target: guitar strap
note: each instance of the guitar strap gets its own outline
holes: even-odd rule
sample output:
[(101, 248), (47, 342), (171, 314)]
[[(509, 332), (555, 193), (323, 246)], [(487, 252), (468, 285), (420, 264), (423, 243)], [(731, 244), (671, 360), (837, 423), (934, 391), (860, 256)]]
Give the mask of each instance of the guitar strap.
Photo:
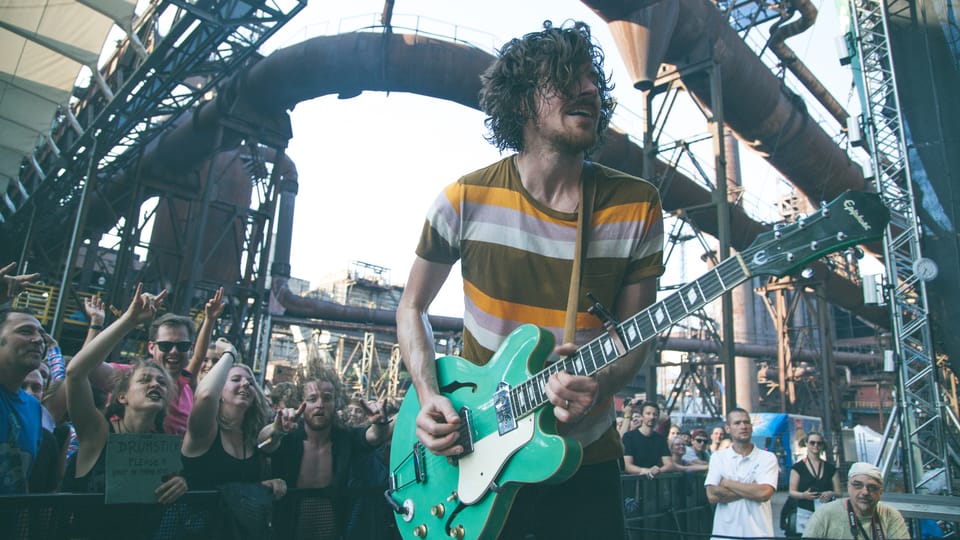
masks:
[(594, 169), (590, 161), (584, 163), (584, 171), (583, 178), (580, 184), (580, 209), (578, 216), (574, 260), (573, 260), (564, 327), (563, 342), (575, 343), (576, 323), (580, 293), (581, 277), (581, 268), (586, 257), (586, 251), (589, 240), (588, 235), (590, 224), (590, 216), (597, 183), (593, 182)]

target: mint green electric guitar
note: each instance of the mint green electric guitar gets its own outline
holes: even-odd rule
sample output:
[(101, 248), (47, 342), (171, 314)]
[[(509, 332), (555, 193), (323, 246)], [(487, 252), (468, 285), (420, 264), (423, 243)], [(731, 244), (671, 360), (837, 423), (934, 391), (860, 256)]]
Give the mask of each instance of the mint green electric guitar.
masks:
[[(389, 488), (385, 495), (395, 511), (397, 524), (404, 538), (449, 538), (494, 539), (499, 533), (518, 490), (526, 483), (559, 483), (569, 478), (579, 467), (582, 450), (577, 442), (557, 434), (557, 423), (544, 389), (549, 376), (560, 371), (589, 376), (612, 364), (619, 357), (610, 335), (602, 335), (580, 348), (575, 353), (545, 368), (544, 362), (554, 348), (553, 334), (532, 325), (520, 326), (508, 336), (488, 364), (482, 368), (456, 356), (438, 358), (436, 368), (440, 391), (449, 398), (461, 418), (460, 439), (466, 450), (454, 460), (432, 454), (417, 440), (415, 420), (419, 410), (418, 397), (411, 386), (397, 415), (391, 450)], [(860, 192), (847, 192), (814, 214), (789, 225), (761, 234), (746, 250), (726, 260), (700, 278), (614, 327), (627, 349), (632, 350), (731, 289), (757, 275), (782, 276), (823, 255), (856, 244), (880, 238), (889, 216), (878, 195)]]

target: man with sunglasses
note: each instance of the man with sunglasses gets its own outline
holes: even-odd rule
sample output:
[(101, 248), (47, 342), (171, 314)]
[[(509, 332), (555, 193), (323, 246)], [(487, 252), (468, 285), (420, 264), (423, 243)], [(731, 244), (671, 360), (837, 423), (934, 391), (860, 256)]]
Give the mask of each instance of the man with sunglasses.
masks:
[(710, 455), (707, 449), (708, 438), (706, 432), (702, 429), (696, 429), (691, 434), (691, 441), (690, 446), (687, 446), (683, 459), (684, 463), (693, 464), (708, 464)]
[[(150, 359), (166, 369), (170, 378), (178, 383), (169, 389), (169, 405), (164, 421), (164, 433), (182, 436), (186, 433), (188, 418), (193, 407), (196, 382), (195, 376), (203, 361), (213, 330), (214, 323), (224, 309), (222, 298), (223, 290), (221, 287), (204, 307), (205, 317), (197, 339), (196, 354), (194, 346), (195, 329), (193, 320), (188, 317), (167, 313), (155, 319), (150, 325), (147, 349)], [(130, 364), (115, 364), (103, 363), (103, 370), (98, 372), (97, 381), (105, 379), (111, 382), (115, 380), (115, 370), (122, 371), (130, 369)]]
[(848, 475), (848, 498), (839, 499), (822, 505), (814, 512), (803, 533), (803, 538), (818, 538), (848, 540), (886, 540), (909, 539), (910, 533), (900, 512), (892, 507), (880, 502), (883, 492), (883, 475), (879, 468), (869, 463), (857, 462), (851, 466)]

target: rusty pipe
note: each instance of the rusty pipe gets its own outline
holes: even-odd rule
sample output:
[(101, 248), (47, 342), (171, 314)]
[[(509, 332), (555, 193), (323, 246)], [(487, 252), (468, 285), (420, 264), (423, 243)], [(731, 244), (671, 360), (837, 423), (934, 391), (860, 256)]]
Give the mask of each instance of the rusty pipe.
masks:
[(794, 10), (800, 13), (800, 19), (771, 29), (771, 36), (768, 41), (768, 45), (773, 53), (777, 56), (783, 66), (790, 70), (794, 75), (837, 121), (845, 130), (850, 115), (784, 41), (788, 38), (800, 34), (812, 26), (816, 20), (818, 12), (815, 6), (808, 0), (790, 0)]
[[(866, 190), (868, 186), (861, 169), (850, 158), (810, 116), (799, 97), (784, 87), (731, 27), (716, 6), (706, 0), (677, 0), (665, 3), (675, 5), (677, 16), (660, 21), (650, 14), (667, 9), (664, 2), (623, 1), (611, 8), (605, 7), (612, 2), (583, 0), (607, 22), (637, 86), (653, 83), (650, 66), (660, 66), (678, 71), (682, 83), (702, 107), (711, 103), (710, 78), (702, 71), (682, 69), (708, 62), (718, 70), (724, 95), (723, 114), (728, 126), (741, 141), (766, 159), (814, 203), (833, 199), (845, 190)], [(643, 42), (655, 43), (655, 47), (645, 50)]]

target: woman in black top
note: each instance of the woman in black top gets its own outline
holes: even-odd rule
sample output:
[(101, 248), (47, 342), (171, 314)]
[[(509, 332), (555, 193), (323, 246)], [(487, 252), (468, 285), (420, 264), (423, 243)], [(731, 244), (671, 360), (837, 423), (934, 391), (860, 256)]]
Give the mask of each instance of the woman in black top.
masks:
[(807, 454), (805, 458), (794, 464), (790, 471), (789, 488), (789, 497), (795, 500), (797, 508), (811, 512), (815, 510), (817, 500), (821, 503), (829, 502), (842, 495), (842, 488), (837, 467), (833, 464), (824, 460), (825, 449), (825, 440), (822, 434), (817, 432), (812, 432), (806, 438), (805, 443)]
[[(89, 376), (128, 333), (139, 325), (152, 319), (167, 292), (154, 295), (142, 292), (142, 284), (139, 284), (129, 308), (123, 315), (78, 352), (67, 367), (65, 380), (67, 408), (75, 428), (80, 448), (68, 466), (68, 473), (64, 479), (64, 490), (78, 492), (104, 492), (105, 450), (109, 433), (162, 433), (170, 382), (165, 370), (154, 362), (147, 360), (136, 361), (131, 369), (123, 373), (112, 393), (110, 403), (105, 415), (96, 407)], [(172, 503), (187, 491), (187, 484), (177, 471), (169, 471), (171, 478), (156, 488), (157, 502), (164, 504)]]
[(214, 342), (219, 360), (197, 386), (194, 405), (188, 420), (188, 429), (181, 449), (184, 465), (184, 471), (192, 489), (210, 490), (232, 482), (259, 482), (271, 489), (275, 498), (281, 498), (286, 492), (285, 482), (279, 478), (265, 479), (265, 467), (257, 453), (256, 440), (259, 431), (272, 420), (271, 410), (250, 369), (238, 361), (236, 349), (226, 340), (221, 338)]

